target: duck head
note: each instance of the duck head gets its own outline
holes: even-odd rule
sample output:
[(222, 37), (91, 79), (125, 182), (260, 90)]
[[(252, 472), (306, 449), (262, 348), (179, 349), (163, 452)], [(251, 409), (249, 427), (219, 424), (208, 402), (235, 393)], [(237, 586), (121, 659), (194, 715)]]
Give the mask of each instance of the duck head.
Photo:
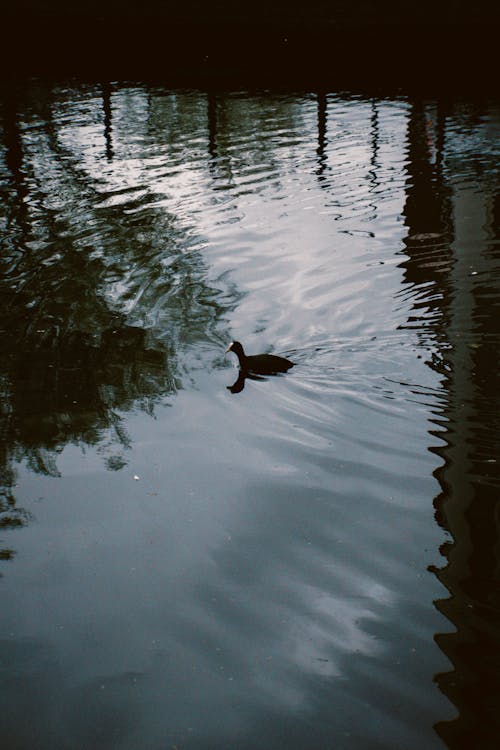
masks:
[(243, 357), (245, 356), (242, 344), (238, 341), (232, 341), (226, 350), (226, 353), (231, 352), (231, 351), (235, 353), (238, 357), (238, 358)]

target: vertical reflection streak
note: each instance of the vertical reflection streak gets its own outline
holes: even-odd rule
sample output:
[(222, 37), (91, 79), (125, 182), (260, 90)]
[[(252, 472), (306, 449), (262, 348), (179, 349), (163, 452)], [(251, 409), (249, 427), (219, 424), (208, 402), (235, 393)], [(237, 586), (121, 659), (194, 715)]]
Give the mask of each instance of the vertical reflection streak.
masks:
[[(492, 208), (498, 188), (498, 179), (481, 171), (467, 183), (459, 175), (464, 139), (473, 144), (473, 130), (458, 116), (451, 128), (450, 113), (441, 105), (413, 102), (408, 133), (408, 187), (404, 214), (407, 226), (405, 278), (415, 296), (413, 321), (420, 316), (419, 339), (431, 353), (428, 364), (441, 376), (445, 402), (434, 420), (438, 429), (431, 432), (445, 442), (443, 447), (431, 448), (444, 462), (434, 473), (442, 489), (434, 501), (437, 522), (451, 535), (450, 543), (443, 544), (440, 551), (446, 561), (442, 568), (431, 567), (450, 595), (434, 603), (454, 626), (453, 632), (436, 634), (436, 641), (453, 666), (449, 672), (436, 675), (435, 682), (458, 710), (455, 720), (438, 722), (434, 729), (450, 749), (478, 746), (494, 747), (500, 728), (495, 708), (500, 644), (500, 510), (498, 504), (500, 439), (500, 409), (498, 367), (493, 365), (500, 341), (497, 308), (500, 298), (500, 258), (489, 238), (499, 238)], [(480, 122), (479, 111), (473, 118)]]
[(327, 162), (325, 150), (327, 145), (327, 98), (325, 92), (319, 92), (317, 95), (317, 141), (318, 143), (316, 151), (318, 164), (316, 172), (319, 181), (325, 180), (323, 174), (327, 166)]
[(207, 97), (207, 113), (208, 135), (208, 150), (212, 167), (217, 159), (218, 154), (217, 143), (217, 132), (218, 128), (217, 115), (217, 97), (213, 90), (209, 90)]
[[(368, 173), (370, 177), (370, 192), (375, 196), (380, 184), (377, 172), (380, 167), (378, 160), (379, 142), (379, 121), (378, 108), (376, 103), (373, 99), (371, 105), (372, 110), (370, 127), (371, 135), (371, 147), (370, 168)], [(370, 218), (374, 221), (377, 217), (377, 205), (374, 199), (370, 204), (373, 212)]]
[(112, 86), (109, 82), (102, 84), (102, 95), (104, 118), (104, 134), (106, 149), (105, 147), (106, 158), (110, 163), (113, 159), (114, 153), (113, 149), (112, 128), (112, 104), (111, 100), (112, 92)]

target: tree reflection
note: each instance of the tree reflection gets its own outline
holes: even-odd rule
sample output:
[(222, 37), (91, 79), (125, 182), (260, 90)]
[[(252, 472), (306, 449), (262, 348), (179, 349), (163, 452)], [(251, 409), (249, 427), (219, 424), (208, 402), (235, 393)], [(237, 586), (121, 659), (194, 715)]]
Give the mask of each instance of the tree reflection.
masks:
[[(94, 445), (111, 440), (122, 454), (108, 457), (107, 468), (118, 469), (126, 463), (123, 454), (130, 442), (121, 414), (136, 406), (151, 413), (155, 403), (181, 389), (184, 375), (181, 363), (183, 352), (196, 341), (227, 340), (227, 334), (219, 331), (220, 320), (231, 301), (219, 301), (220, 291), (207, 285), (204, 261), (185, 228), (166, 209), (152, 206), (151, 196), (130, 191), (117, 205), (105, 201), (97, 177), (86, 172), (64, 136), (65, 120), (54, 115), (60, 105), (56, 93), (45, 89), (30, 96), (7, 91), (1, 112), (1, 146), (4, 156), (0, 169), (3, 227), (0, 263), (0, 342), (2, 357), (0, 364), (0, 431), (2, 447), (0, 454), (0, 522), (3, 528), (22, 525), (28, 518), (15, 504), (15, 465), (24, 461), (33, 472), (57, 476), (57, 456), (68, 443)], [(111, 138), (110, 91), (106, 89), (104, 101), (104, 157), (117, 161)], [(89, 118), (102, 116), (102, 100), (97, 96)], [(4, 549), (1, 558), (6, 559), (13, 553)]]
[(112, 161), (114, 155), (112, 137), (112, 104), (111, 100), (112, 90), (112, 85), (109, 83), (103, 83), (102, 88), (103, 111), (104, 115), (104, 134), (106, 146), (106, 157), (108, 161)]
[[(453, 669), (436, 677), (437, 684), (457, 708), (458, 714), (454, 721), (437, 723), (436, 730), (449, 748), (494, 747), (498, 739), (499, 723), (495, 711), (500, 612), (500, 560), (498, 498), (500, 483), (500, 413), (498, 361), (500, 280), (498, 175), (494, 168), (492, 132), (499, 123), (498, 112), (472, 107), (463, 112), (415, 103), (410, 118), (408, 145), (409, 184), (405, 212), (408, 229), (405, 276), (419, 318), (424, 318), (423, 328), (410, 320), (425, 345), (434, 351), (428, 364), (441, 375), (445, 397), (435, 416), (436, 434), (446, 445), (433, 449), (444, 461), (435, 474), (442, 488), (435, 500), (437, 522), (453, 536), (440, 550), (446, 561), (442, 569), (432, 568), (451, 596), (436, 602), (436, 606), (452, 623), (455, 631), (435, 636), (437, 642), (450, 661)], [(493, 126), (482, 142), (490, 143), (492, 153), (477, 153), (475, 135), (478, 128)], [(467, 169), (462, 170), (462, 159), (468, 159)]]

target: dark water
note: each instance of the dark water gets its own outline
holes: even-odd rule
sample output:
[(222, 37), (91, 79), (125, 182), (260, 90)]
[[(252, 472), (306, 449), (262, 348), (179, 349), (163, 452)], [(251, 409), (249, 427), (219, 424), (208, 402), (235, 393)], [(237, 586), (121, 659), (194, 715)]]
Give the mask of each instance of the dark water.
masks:
[[(369, 98), (339, 93), (208, 93), (119, 84), (52, 86), (36, 82), (3, 90), (0, 114), (1, 267), (0, 310), (1, 475), (1, 735), (4, 748), (228, 749), (496, 747), (500, 729), (500, 465), (500, 240), (499, 163), (500, 107), (490, 102)], [(286, 376), (246, 382), (238, 394), (227, 389), (238, 377), (234, 362), (223, 351), (235, 337), (251, 352), (282, 352), (297, 364)]]

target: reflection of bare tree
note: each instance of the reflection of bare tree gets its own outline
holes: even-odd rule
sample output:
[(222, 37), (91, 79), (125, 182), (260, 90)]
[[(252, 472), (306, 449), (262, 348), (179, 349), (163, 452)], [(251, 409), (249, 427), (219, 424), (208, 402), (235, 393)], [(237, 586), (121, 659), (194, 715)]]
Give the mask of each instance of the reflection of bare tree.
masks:
[(217, 114), (218, 104), (216, 92), (210, 91), (207, 94), (207, 113), (208, 135), (208, 149), (211, 161), (211, 165), (213, 166), (217, 159), (217, 145), (218, 125)]
[(319, 180), (323, 179), (323, 174), (325, 170), (327, 161), (326, 158), (325, 150), (327, 143), (327, 98), (325, 92), (322, 91), (317, 93), (317, 117), (318, 145), (316, 151), (318, 164), (316, 172)]
[[(24, 525), (27, 521), (29, 517), (26, 511), (18, 507), (13, 492), (15, 481), (15, 476), (8, 453), (7, 441), (5, 436), (0, 431), (0, 531), (18, 528)], [(0, 546), (0, 561), (10, 560), (15, 554), (13, 550), (7, 547)]]
[[(283, 153), (287, 159), (295, 148), (299, 154), (303, 153), (302, 139), (305, 129), (302, 122), (303, 108), (292, 96), (270, 96), (262, 95), (258, 97), (236, 94), (219, 97), (212, 91), (207, 94), (205, 118), (207, 122), (208, 138), (208, 149), (211, 160), (211, 171), (215, 180), (224, 182), (224, 186), (230, 186), (233, 193), (247, 190), (245, 183), (249, 175), (253, 175), (252, 192), (261, 190), (260, 181), (256, 176), (265, 172), (266, 178), (262, 183), (262, 188), (269, 187), (270, 177), (274, 181), (270, 184), (279, 185), (283, 168)], [(276, 141), (275, 134), (281, 130), (287, 133), (288, 141), (286, 148), (290, 153), (282, 152), (283, 142)], [(246, 144), (244, 149), (235, 147), (240, 141)]]
[[(406, 283), (400, 296), (411, 300), (415, 314), (410, 316), (403, 328), (414, 329), (424, 348), (431, 349), (432, 366), (442, 372), (444, 365), (441, 355), (448, 345), (448, 331), (443, 322), (448, 320), (448, 302), (453, 292), (449, 273), (453, 264), (452, 240), (454, 232), (449, 188), (444, 178), (442, 170), (442, 131), (444, 127), (445, 114), (440, 106), (431, 110), (420, 101), (413, 103), (409, 120), (408, 139), (408, 183), (404, 213), (408, 233), (405, 239), (404, 259), (400, 265), (404, 270)], [(436, 341), (440, 343), (438, 349), (433, 345)]]
[(104, 119), (104, 134), (106, 145), (106, 156), (108, 161), (112, 161), (114, 153), (113, 153), (112, 130), (112, 106), (111, 102), (112, 86), (109, 82), (102, 85), (102, 95)]
[[(23, 523), (12, 493), (15, 462), (24, 461), (36, 472), (57, 475), (56, 456), (67, 443), (99, 444), (111, 434), (122, 449), (129, 441), (119, 413), (136, 405), (150, 411), (155, 402), (181, 387), (180, 355), (192, 342), (217, 339), (219, 322), (225, 308), (218, 300), (218, 290), (208, 287), (203, 259), (175, 218), (163, 209), (151, 207), (145, 195), (105, 206), (93, 180), (65, 144), (58, 121), (52, 115), (58, 103), (46, 90), (33, 100), (10, 96), (1, 114), (1, 144), (6, 156), (0, 178), (4, 232), (0, 260), (0, 388), (1, 482), (3, 489), (0, 510), (3, 525)], [(123, 460), (115, 456), (108, 459), (108, 468), (119, 468)], [(28, 123), (29, 135), (22, 134)], [(112, 145), (108, 138), (107, 156)]]
[[(453, 624), (454, 632), (436, 635), (437, 642), (452, 664), (450, 672), (438, 675), (435, 680), (459, 711), (455, 721), (438, 723), (435, 729), (450, 748), (495, 747), (500, 729), (495, 709), (498, 668), (500, 603), (500, 518), (498, 512), (498, 491), (500, 487), (500, 410), (498, 369), (500, 277), (498, 194), (498, 176), (491, 168), (495, 161), (487, 151), (495, 146), (486, 130), (478, 137), (485, 111), (446, 112), (429, 104), (414, 107), (410, 118), (407, 203), (405, 212), (409, 233), (404, 266), (409, 294), (419, 312), (409, 324), (434, 352), (429, 364), (443, 376), (444, 402), (436, 417), (437, 433), (444, 446), (432, 449), (443, 458), (443, 465), (435, 472), (442, 489), (435, 502), (437, 520), (453, 537), (441, 550), (447, 563), (434, 571), (451, 595), (435, 604)], [(485, 120), (498, 122), (498, 113), (490, 112)]]
[(498, 370), (499, 328), (497, 307), (500, 296), (500, 256), (496, 248), (500, 234), (498, 210), (498, 184), (478, 181), (472, 187), (462, 186), (456, 197), (457, 209), (464, 198), (468, 205), (468, 217), (476, 222), (478, 239), (472, 247), (467, 240), (467, 229), (459, 212), (456, 219), (456, 249), (461, 255), (455, 277), (462, 280), (450, 305), (451, 345), (445, 355), (448, 397), (445, 412), (446, 421), (445, 446), (438, 451), (445, 462), (436, 474), (443, 490), (435, 500), (437, 520), (452, 534), (453, 542), (442, 549), (446, 563), (436, 574), (449, 591), (450, 597), (435, 603), (456, 628), (453, 632), (437, 635), (436, 640), (452, 664), (452, 670), (436, 677), (440, 687), (456, 705), (459, 715), (455, 721), (438, 725), (437, 730), (450, 748), (462, 748), (476, 743), (484, 747), (495, 746), (500, 728), (496, 710), (497, 655), (500, 648), (500, 520), (498, 504), (500, 485), (500, 382)]

